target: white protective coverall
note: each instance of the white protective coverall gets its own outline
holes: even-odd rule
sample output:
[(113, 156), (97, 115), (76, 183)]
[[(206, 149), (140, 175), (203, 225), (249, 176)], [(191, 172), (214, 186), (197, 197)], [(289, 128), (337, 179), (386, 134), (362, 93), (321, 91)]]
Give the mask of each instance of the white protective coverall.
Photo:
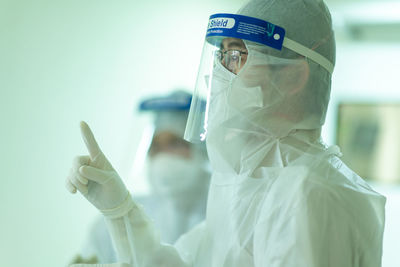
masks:
[[(367, 183), (345, 165), (339, 158), (340, 152), (337, 147), (327, 147), (322, 143), (320, 134), (329, 101), (331, 74), (316, 63), (285, 48), (281, 52), (245, 41), (248, 57), (243, 69), (236, 75), (217, 65), (214, 71), (210, 100), (209, 125), (207, 140), (207, 148), (213, 171), (207, 206), (206, 220), (179, 239), (175, 245), (161, 244), (151, 222), (140, 207), (136, 205), (120, 183), (120, 179), (99, 149), (87, 125), (82, 124), (82, 132), (91, 156), (70, 178), (84, 176), (90, 181), (88, 187), (77, 187), (105, 216), (120, 262), (134, 266), (259, 267), (374, 267), (381, 266), (385, 198), (371, 189)], [(286, 28), (286, 36), (317, 52), (334, 63), (335, 57), (335, 45), (329, 12), (322, 1), (310, 0), (254, 0), (245, 5), (238, 13), (268, 21)], [(104, 191), (112, 187), (119, 195), (91, 193), (91, 187), (98, 180)]]

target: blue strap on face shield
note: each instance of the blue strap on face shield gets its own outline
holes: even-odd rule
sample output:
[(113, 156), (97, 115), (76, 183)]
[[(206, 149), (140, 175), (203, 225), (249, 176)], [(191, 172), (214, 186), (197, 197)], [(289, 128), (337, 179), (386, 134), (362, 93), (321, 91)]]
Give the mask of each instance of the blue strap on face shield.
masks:
[(251, 17), (241, 15), (221, 13), (222, 14), (217, 14), (211, 15), (209, 20), (206, 37), (207, 41), (214, 45), (218, 45), (223, 38), (230, 37), (246, 40), (258, 43), (280, 50), (282, 49), (285, 34), (285, 30), (282, 28), (266, 21)]
[(206, 37), (207, 42), (211, 44), (219, 47), (223, 39), (228, 37), (246, 40), (261, 44), (280, 50), (285, 47), (313, 61), (323, 67), (332, 75), (335, 66), (328, 59), (311, 49), (300, 44), (295, 41), (285, 37), (285, 29), (269, 22), (256, 18), (234, 14), (221, 13), (217, 14), (211, 15), (209, 20)]
[(139, 111), (189, 111), (192, 98), (192, 95), (187, 93), (180, 93), (178, 94), (173, 94), (163, 97), (158, 97), (147, 99), (141, 102), (139, 106)]

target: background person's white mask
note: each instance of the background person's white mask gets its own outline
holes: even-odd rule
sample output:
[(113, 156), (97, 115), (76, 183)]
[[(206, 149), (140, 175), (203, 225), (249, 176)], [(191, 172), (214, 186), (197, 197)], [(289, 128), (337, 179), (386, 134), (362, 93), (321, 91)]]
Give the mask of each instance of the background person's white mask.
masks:
[(204, 161), (202, 161), (196, 157), (186, 158), (177, 155), (173, 155), (165, 153), (161, 153), (148, 160), (147, 172), (151, 187), (153, 191), (164, 196), (187, 194), (194, 191), (199, 190), (199, 186), (203, 184), (201, 179), (206, 179), (206, 173), (204, 169)]

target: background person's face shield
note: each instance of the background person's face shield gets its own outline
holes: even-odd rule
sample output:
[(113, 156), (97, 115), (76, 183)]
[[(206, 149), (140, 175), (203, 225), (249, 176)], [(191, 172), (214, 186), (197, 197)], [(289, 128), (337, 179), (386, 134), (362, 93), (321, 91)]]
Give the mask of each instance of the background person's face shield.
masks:
[[(223, 88), (218, 83), (224, 79), (224, 84), (232, 82), (246, 65), (247, 58), (251, 56), (245, 43), (252, 43), (274, 49), (278, 51), (285, 47), (308, 59), (313, 61), (318, 64), (330, 73), (333, 73), (333, 64), (328, 60), (314, 51), (286, 37), (284, 29), (278, 26), (263, 20), (241, 15), (229, 14), (215, 14), (210, 17), (203, 51), (186, 128), (184, 138), (188, 141), (195, 143), (205, 141), (207, 136), (207, 132), (211, 124), (216, 126), (219, 122), (214, 119), (209, 117), (211, 105), (213, 114), (227, 112), (226, 108), (227, 104), (219, 102), (220, 106), (216, 107), (213, 103), (213, 98), (220, 93), (228, 93), (223, 91), (218, 92), (219, 88)], [(258, 73), (250, 73), (249, 77), (255, 76)], [(259, 63), (265, 65), (269, 63), (264, 61)], [(254, 56), (251, 63), (254, 65)]]
[[(141, 131), (141, 138), (137, 145), (136, 150), (134, 150), (133, 141), (127, 150), (130, 151), (128, 156), (130, 168), (128, 178), (126, 182), (129, 189), (133, 189), (143, 194), (149, 193), (150, 186), (148, 182), (147, 171), (150, 157), (155, 157), (160, 154), (164, 154), (182, 156), (187, 156), (193, 152), (193, 145), (184, 141), (183, 137), (191, 101), (192, 95), (182, 90), (176, 90), (167, 95), (155, 96), (144, 99), (139, 103), (138, 110), (141, 113), (138, 119), (141, 121), (136, 124), (132, 127), (132, 131)], [(143, 125), (143, 128), (136, 125)], [(138, 190), (138, 183), (141, 186)]]

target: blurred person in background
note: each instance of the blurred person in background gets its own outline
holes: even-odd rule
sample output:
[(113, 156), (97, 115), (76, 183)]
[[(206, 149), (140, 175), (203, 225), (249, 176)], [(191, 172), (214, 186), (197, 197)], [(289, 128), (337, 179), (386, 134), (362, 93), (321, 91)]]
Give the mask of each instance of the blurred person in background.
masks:
[[(151, 141), (146, 155), (135, 155), (146, 158), (146, 168), (147, 180), (150, 186), (150, 194), (140, 197), (134, 197), (135, 201), (143, 206), (149, 216), (160, 231), (161, 241), (168, 243), (174, 243), (180, 235), (186, 232), (205, 218), (206, 204), (210, 173), (205, 144), (192, 144), (182, 139), (184, 133), (192, 96), (182, 90), (176, 90), (169, 95), (149, 98), (141, 102), (139, 106), (139, 111), (153, 113), (154, 117), (153, 124), (153, 136), (141, 138), (145, 144), (150, 137)], [(89, 234), (88, 239), (81, 255), (75, 257), (72, 263), (110, 263), (116, 261), (116, 255), (103, 217), (99, 217), (95, 222)]]

